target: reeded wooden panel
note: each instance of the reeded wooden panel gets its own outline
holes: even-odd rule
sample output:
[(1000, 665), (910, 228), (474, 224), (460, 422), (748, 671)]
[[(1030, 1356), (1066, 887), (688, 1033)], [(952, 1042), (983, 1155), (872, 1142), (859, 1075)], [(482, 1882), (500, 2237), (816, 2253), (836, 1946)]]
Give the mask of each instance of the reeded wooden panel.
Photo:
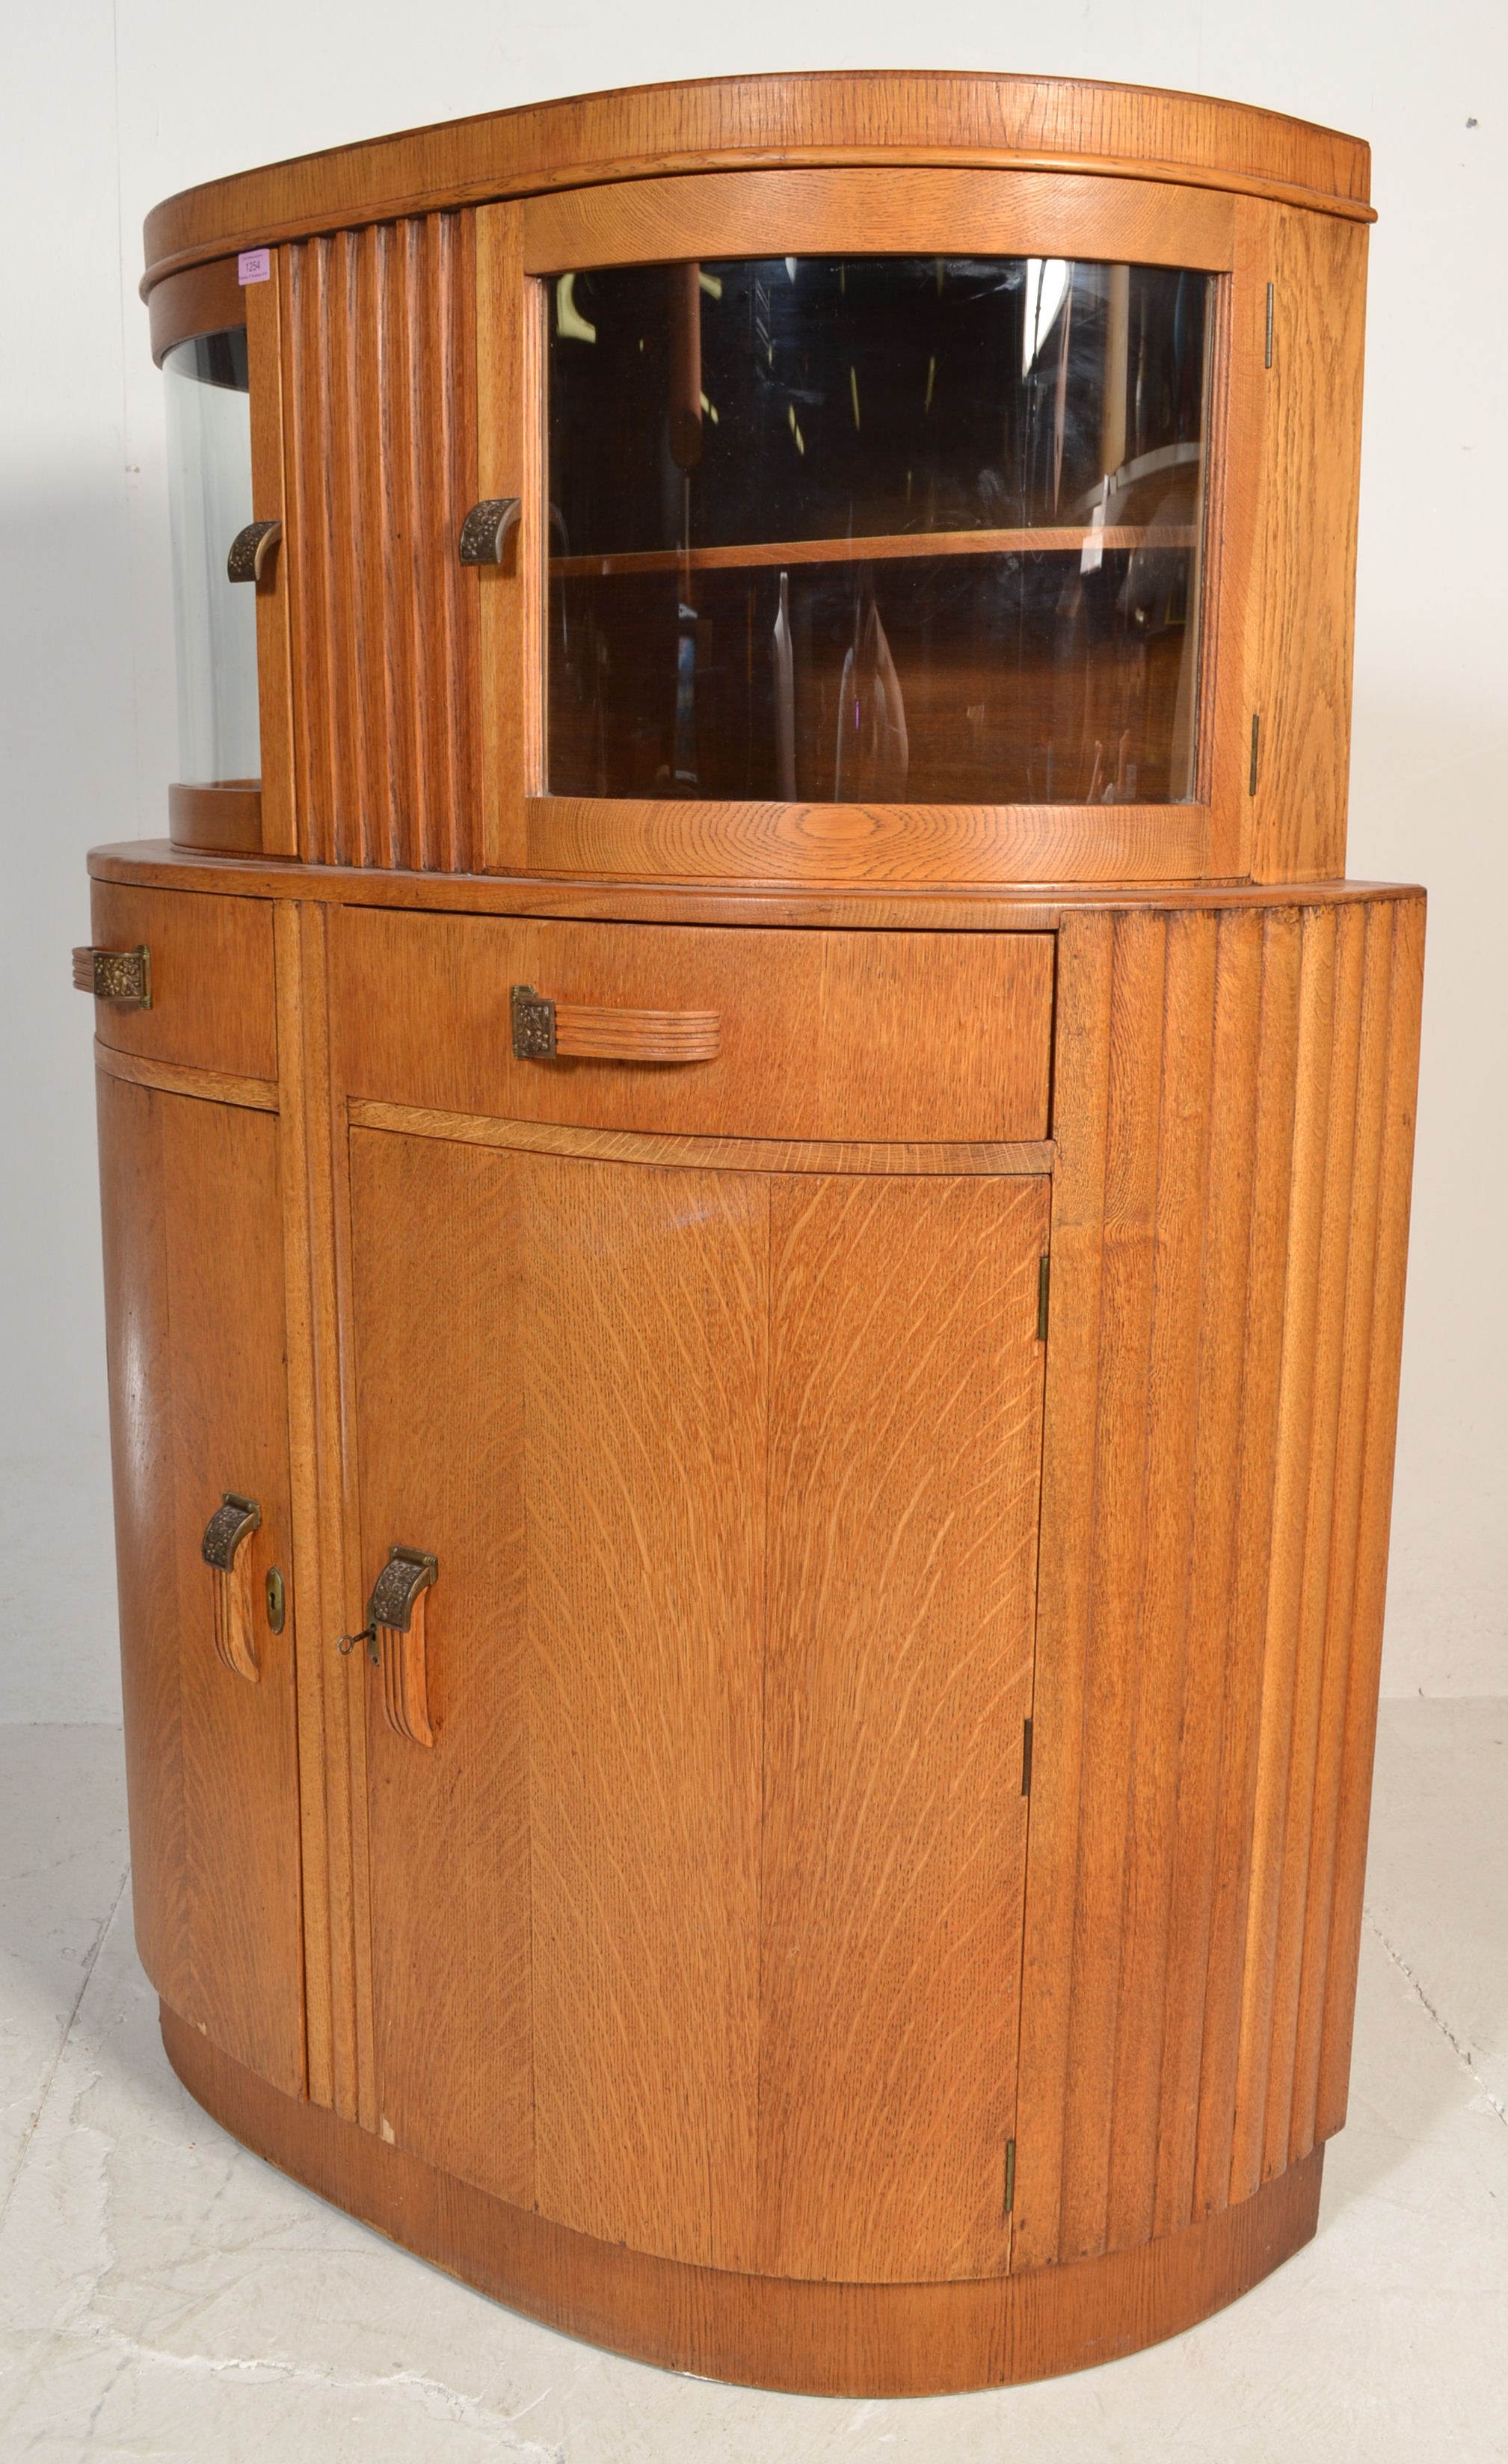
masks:
[(1342, 2120), (1382, 1611), (1417, 1040), (1424, 904), (1418, 898), (1301, 910), (1067, 919), (1060, 941), (1052, 1340), (1049, 1356), (1026, 1968), (1034, 1982), (1023, 2007), (1015, 2268), (1120, 2250), (1245, 2197)]
[[(125, 1713), (139, 1947), (154, 1984), (187, 2020), (287, 2094), (301, 2095), (304, 2084), (291, 1557), (277, 1124), (270, 1114), (165, 1094), (101, 1075), (99, 1091)], [(248, 1541), (260, 1683), (249, 1684), (223, 1666), (213, 1645), (213, 1579), (200, 1553), (203, 1529), (228, 1488), (257, 1499), (262, 1524)], [(260, 1612), (266, 1571), (276, 1563), (285, 1573), (291, 1612), (282, 1637), (273, 1636)]]
[(829, 1179), (773, 1183), (768, 1646), (765, 1703), (760, 2111), (761, 2270), (766, 2274), (878, 2282), (1000, 2275), (1007, 2265), (1006, 2144), (1012, 2131), (1026, 1804), (1021, 1792), (1023, 1723), (1030, 1702), (1042, 1365), (1036, 1331), (1049, 1182)]
[(372, 1962), (380, 2131), (510, 2202), (533, 2203), (527, 1752), (523, 1719), (522, 1400), (518, 1310), (520, 1182), (506, 1156), (444, 1141), (357, 1132), (350, 1138), (363, 1578), (368, 1590), (394, 1543), (436, 1555), (440, 1578), (424, 1599), (429, 1705), (436, 1742), (424, 1752), (386, 1725), (379, 1680), (365, 1668), (370, 1855), (375, 1892)]
[(753, 2266), (761, 1722), (767, 1372), (768, 1184), (758, 1177), (663, 1171), (533, 1156), (514, 1160), (526, 1233), (524, 1503), (527, 1536), (538, 2206), (542, 2213), (610, 2242), (729, 2269)]
[(480, 775), (477, 576), (457, 562), (459, 524), (477, 495), (475, 289), (471, 214), (443, 212), (373, 225), (281, 249), (286, 555), (290, 578), (299, 851), (307, 861), (462, 871), (475, 869)]

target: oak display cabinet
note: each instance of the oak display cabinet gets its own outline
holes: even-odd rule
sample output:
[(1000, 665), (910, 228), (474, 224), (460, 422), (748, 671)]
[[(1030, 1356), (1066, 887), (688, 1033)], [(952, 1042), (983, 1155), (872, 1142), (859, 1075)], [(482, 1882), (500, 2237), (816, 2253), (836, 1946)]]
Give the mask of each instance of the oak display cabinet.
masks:
[(1344, 2119), (1380, 1648), (1414, 1103), (1423, 895), (1342, 878), (1368, 156), (1357, 142), (1248, 108), (1131, 89), (979, 77), (836, 76), (659, 87), (472, 120), (211, 184), (150, 216), (144, 291), (167, 389), (182, 757), (166, 842), (99, 851), (80, 983), (94, 994), (137, 1938), (179, 2076), (249, 2145), (425, 2256), (551, 2324), (683, 2370), (876, 2397), (1022, 2380), (1120, 2355), (1207, 2316), (1313, 2233), (1324, 2143)]

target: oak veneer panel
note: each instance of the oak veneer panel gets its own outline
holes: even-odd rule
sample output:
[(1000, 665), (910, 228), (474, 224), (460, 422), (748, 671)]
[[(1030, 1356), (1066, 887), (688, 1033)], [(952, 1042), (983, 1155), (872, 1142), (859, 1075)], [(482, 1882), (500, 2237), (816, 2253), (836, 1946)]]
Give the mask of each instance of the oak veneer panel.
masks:
[(128, 949), (144, 944), (151, 950), (151, 1007), (142, 1009), (110, 1002), (95, 1002), (95, 1030), (100, 1042), (127, 1053), (269, 1082), (277, 1076), (272, 909), (264, 900), (178, 892), (95, 881), (91, 891), (91, 935), (96, 947)]
[(523, 1504), (526, 1527), (535, 2050), (536, 2204), (543, 2214), (610, 2241), (725, 2269), (754, 2265), (761, 1737), (768, 1358), (769, 1184), (761, 1177), (641, 1169), (539, 1156), (481, 1162), (517, 1175), (525, 1235)]
[[(255, 822), (261, 847), (271, 857), (289, 858), (299, 852), (296, 800), (293, 681), (290, 614), (293, 592), (284, 462), (282, 286), (276, 268), (266, 280), (245, 286), (241, 293), (247, 333), (254, 519), (284, 522), (284, 535), (255, 585), (260, 770)], [(200, 806), (195, 818), (201, 823), (213, 817)], [(171, 801), (194, 791), (169, 790)]]
[(1199, 805), (1073, 806), (692, 803), (533, 796), (525, 799), (527, 862), (536, 870), (727, 880), (889, 884), (1098, 880), (1181, 882), (1208, 874), (1211, 816)]
[(1246, 2197), (1340, 2123), (1350, 2023), (1380, 1615), (1418, 1004), (1419, 901), (1065, 921), (1060, 953), (1053, 1227), (1031, 1813), (1018, 2136), (1016, 2268), (1122, 2249)]
[(1006, 2142), (1012, 2132), (1026, 1813), (1021, 1788), (1023, 1724), (1030, 1703), (1040, 1439), (1039, 1261), (1047, 1243), (1047, 1181), (822, 1179), (772, 1185), (768, 1638), (765, 1693), (759, 2266), (765, 2273), (858, 2282), (1000, 2275), (1007, 2265)]
[(143, 1966), (159, 1991), (182, 2004), (191, 2001), (175, 1606), (172, 1396), (161, 1099), (101, 1073), (97, 1086), (106, 1344), (124, 1739), (135, 1936)]
[[(1364, 1036), (1364, 1088), (1383, 1078), (1381, 1135), (1377, 1155), (1378, 1191), (1368, 1373), (1360, 1428), (1351, 1439), (1361, 1455), (1351, 1615), (1351, 1644), (1338, 1769), (1327, 1962), (1315, 1959), (1311, 1972), (1324, 1984), (1313, 2124), (1317, 2138), (1334, 2132), (1344, 2123), (1362, 1919), (1366, 1834), (1376, 1724), (1402, 1339), (1404, 1295), (1418, 1069), (1426, 902), (1418, 896), (1392, 909), (1388, 920), (1390, 948), (1384, 1005), (1381, 964), (1368, 988), (1377, 1008)], [(1296, 2082), (1296, 2124), (1303, 2119), (1310, 2092), (1307, 2067)], [(1362, 1148), (1369, 1165), (1373, 1147), (1368, 1134)]]
[[(828, 1174), (1042, 1176), (1052, 1173), (1053, 1142), (860, 1142), (672, 1136), (619, 1131), (586, 1130), (547, 1123), (526, 1123), (355, 1099), (347, 1107), (351, 1126), (459, 1140), (471, 1144), (617, 1162), (742, 1172)], [(138, 1076), (135, 1067), (117, 1073)]]
[(1324, 2149), (1320, 2146), (1245, 2202), (1165, 2239), (1098, 2261), (991, 2279), (898, 2285), (797, 2282), (678, 2265), (589, 2238), (455, 2180), (321, 2108), (283, 2097), (208, 2044), (165, 2003), (160, 2013), (164, 2042), (174, 2070), (200, 2102), (245, 2144), (355, 2216), (499, 2300), (571, 2334), (678, 2371), (816, 2394), (887, 2398), (1018, 2383), (1105, 2362), (1188, 2327), (1256, 2282), (1314, 2234)]
[(1245, 619), (1249, 709), (1260, 715), (1257, 784), (1252, 814), (1251, 874), (1263, 881), (1324, 878), (1343, 872), (1347, 804), (1367, 235), (1364, 227), (1276, 207), (1269, 216), (1274, 340), (1258, 542)]
[[(291, 1570), (277, 1123), (263, 1112), (173, 1097), (104, 1077), (100, 1082), (112, 1413), (119, 1439), (123, 1667), (135, 1845), (141, 1846), (139, 1944), (154, 1983), (169, 1979), (184, 2017), (288, 2095), (302, 2094), (304, 2075), (292, 1581), (284, 1636), (273, 1637), (261, 1608), (267, 1569)], [(256, 1498), (262, 1524), (248, 1541), (259, 1682), (230, 1672), (214, 1655), (212, 1577), (199, 1551), (204, 1528), (227, 1488)]]
[(440, 1577), (425, 1598), (427, 1687), (435, 1745), (425, 1751), (386, 1726), (377, 1674), (364, 1666), (370, 1860), (373, 1876), (372, 1973), (380, 2130), (435, 2164), (514, 2202), (533, 2202), (528, 1799), (523, 1688), (522, 1386), (519, 1333), (520, 1184), (508, 1157), (445, 1141), (356, 1132), (350, 1141), (363, 1568), (369, 1585), (396, 1542), (434, 1552)]
[(1054, 173), (888, 168), (720, 172), (690, 178), (629, 181), (533, 197), (523, 208), (523, 268), (534, 276), (590, 267), (682, 260), (862, 253), (1044, 255), (1228, 270), (1231, 262), (1232, 200), (1217, 191)]
[(157, 205), (145, 222), (146, 290), (180, 263), (342, 225), (655, 170), (690, 171), (763, 159), (771, 164), (946, 161), (1075, 168), (1270, 194), (1368, 218), (1369, 148), (1358, 140), (1281, 115), (1207, 98), (1083, 80), (944, 73), (845, 72), (701, 80), (606, 93), (474, 118), (346, 147), (206, 184)]
[(155, 285), (148, 302), (150, 343), (154, 363), (160, 366), (167, 351), (183, 341), (245, 323), (245, 293), (238, 280), (237, 261), (233, 255), (191, 267)]
[(480, 858), (474, 837), (480, 772), (477, 577), (455, 555), (461, 520), (477, 495), (475, 277), (471, 216), (436, 214), (337, 233), (279, 251), (285, 518), (294, 682), (294, 767), (300, 855), (310, 862), (471, 871)]
[(477, 861), (488, 869), (521, 870), (526, 853), (524, 801), (544, 780), (545, 558), (548, 542), (545, 393), (548, 292), (523, 279), (523, 206), (505, 204), (481, 209), (475, 217), (477, 357), (477, 499), (516, 496), (521, 510), (504, 546), (504, 563), (477, 568), (482, 799)]
[[(341, 913), (332, 935), (340, 1080), (344, 1094), (455, 1111), (656, 1133), (795, 1138), (1019, 1140), (1046, 1134), (1053, 961), (1052, 936), (751, 932), (457, 918), (361, 910)], [(560, 1000), (613, 1007), (718, 1011), (722, 1044), (716, 1061), (681, 1067), (580, 1061), (519, 1062), (512, 1055), (509, 992), (520, 981)]]
[(1360, 880), (1274, 886), (1247, 882), (1162, 884), (1065, 882), (1039, 885), (890, 884), (867, 891), (861, 884), (699, 883), (529, 875), (387, 874), (372, 869), (250, 860), (186, 849), (158, 840), (96, 847), (86, 859), (91, 879), (161, 889), (213, 890), (224, 895), (293, 898), (322, 907), (623, 922), (825, 929), (1023, 933), (1052, 932), (1066, 914), (1156, 908), (1166, 912), (1264, 909), (1320, 900), (1346, 903), (1416, 897), (1417, 886)]

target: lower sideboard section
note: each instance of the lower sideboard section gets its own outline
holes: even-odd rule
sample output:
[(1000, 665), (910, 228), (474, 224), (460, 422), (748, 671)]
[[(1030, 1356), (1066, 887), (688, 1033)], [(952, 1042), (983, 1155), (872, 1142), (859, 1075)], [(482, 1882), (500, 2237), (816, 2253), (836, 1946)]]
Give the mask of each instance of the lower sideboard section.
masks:
[(499, 2300), (556, 2328), (657, 2365), (776, 2390), (874, 2398), (952, 2392), (1026, 2382), (1118, 2359), (1190, 2326), (1247, 2291), (1314, 2235), (1321, 2186), (1323, 2145), (1269, 2180), (1248, 2199), (1170, 2233), (1105, 2256), (1003, 2277), (939, 2283), (835, 2283), (743, 2275), (651, 2256), (574, 2232), (459, 2180), (325, 2109), (285, 2095), (226, 2055), (165, 2004), (161, 2009), (163, 2039), (173, 2068), (197, 2101), (249, 2148), (394, 2241)]

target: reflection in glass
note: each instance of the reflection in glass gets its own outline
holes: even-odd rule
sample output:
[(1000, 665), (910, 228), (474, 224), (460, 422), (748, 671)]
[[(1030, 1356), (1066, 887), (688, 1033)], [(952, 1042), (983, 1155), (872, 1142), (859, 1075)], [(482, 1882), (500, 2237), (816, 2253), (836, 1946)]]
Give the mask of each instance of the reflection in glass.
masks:
[(179, 780), (186, 784), (256, 784), (260, 769), (255, 589), (229, 583), (225, 561), (233, 538), (253, 517), (249, 383), (245, 328), (235, 328), (182, 341), (164, 356), (179, 722)]
[(1033, 259), (785, 259), (571, 273), (555, 283), (550, 351), (550, 790), (604, 796), (999, 803), (1174, 802), (1193, 796), (1209, 276), (1186, 271)]

